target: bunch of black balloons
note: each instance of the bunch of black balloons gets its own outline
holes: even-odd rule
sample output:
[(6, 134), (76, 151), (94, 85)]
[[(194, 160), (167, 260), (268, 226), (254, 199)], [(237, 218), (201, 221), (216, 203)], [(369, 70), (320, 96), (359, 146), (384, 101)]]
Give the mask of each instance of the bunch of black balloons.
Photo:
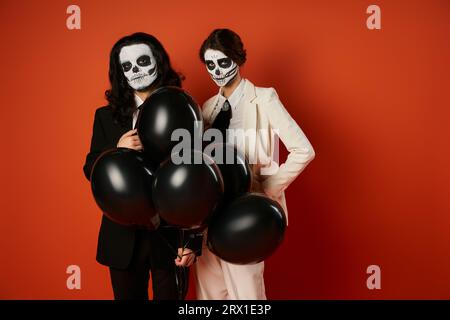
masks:
[[(181, 142), (173, 137), (175, 130), (183, 130), (190, 140), (201, 139), (202, 131), (202, 116), (198, 104), (182, 89), (175, 87), (163, 87), (153, 92), (142, 105), (136, 126), (144, 151), (140, 152), (124, 148), (118, 148), (106, 151), (96, 160), (91, 173), (91, 186), (94, 197), (98, 205), (111, 220), (124, 225), (139, 225), (155, 231), (160, 225), (161, 219), (170, 225), (185, 229), (191, 229), (205, 227), (206, 220), (219, 203), (223, 193), (223, 182), (218, 167), (211, 161), (198, 164), (175, 164), (172, 160), (173, 149)], [(199, 151), (194, 149), (193, 143), (189, 143), (188, 150), (194, 157), (202, 156), (200, 143)]]
[[(139, 137), (143, 146), (143, 152), (122, 148), (118, 148), (106, 151), (96, 160), (91, 175), (91, 188), (97, 204), (110, 219), (120, 224), (143, 226), (151, 230), (159, 229), (162, 220), (169, 226), (185, 229), (202, 231), (208, 227), (208, 246), (211, 251), (221, 258), (232, 263), (243, 264), (254, 263), (264, 260), (278, 247), (284, 235), (286, 223), (283, 211), (279, 204), (261, 194), (250, 193), (252, 180), (251, 168), (246, 158), (234, 146), (222, 143), (208, 145), (209, 154), (201, 143), (195, 143), (202, 140), (202, 116), (198, 104), (182, 89), (175, 87), (163, 87), (153, 92), (143, 104), (136, 125)], [(181, 136), (188, 138), (185, 142), (185, 148), (179, 148)]]

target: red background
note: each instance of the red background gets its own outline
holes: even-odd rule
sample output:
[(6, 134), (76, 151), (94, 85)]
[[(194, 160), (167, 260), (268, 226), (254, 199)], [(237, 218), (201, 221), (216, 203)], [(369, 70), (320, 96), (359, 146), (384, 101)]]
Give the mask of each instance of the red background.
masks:
[[(218, 91), (196, 55), (201, 42), (216, 27), (229, 27), (240, 34), (248, 50), (248, 61), (240, 73), (257, 85), (275, 87), (286, 107), (305, 132), (316, 150), (316, 158), (287, 191), (290, 226), (283, 246), (267, 261), (265, 277), (268, 297), (274, 299), (333, 299), (450, 298), (450, 221), (449, 81), (449, 36), (450, 7), (447, 0), (437, 1), (232, 1), (10, 1), (0, 3), (1, 56), (1, 132), (0, 299), (110, 299), (112, 295), (107, 268), (95, 262), (96, 242), (101, 215), (92, 198), (89, 184), (82, 174), (82, 167), (90, 142), (94, 110), (105, 103), (103, 93), (108, 86), (107, 74), (109, 49), (122, 36), (139, 30), (153, 34), (166, 46), (176, 69), (186, 74), (185, 87), (200, 103)], [(380, 5), (382, 12), (382, 30), (368, 30), (366, 26), (366, 8), (372, 4)], [(66, 267), (72, 264), (81, 266), (81, 290), (67, 290), (66, 285)], [(372, 264), (381, 266), (381, 290), (368, 290), (366, 286), (366, 267)], [(66, 9), (72, 3), (81, 7), (81, 30), (67, 30)]]

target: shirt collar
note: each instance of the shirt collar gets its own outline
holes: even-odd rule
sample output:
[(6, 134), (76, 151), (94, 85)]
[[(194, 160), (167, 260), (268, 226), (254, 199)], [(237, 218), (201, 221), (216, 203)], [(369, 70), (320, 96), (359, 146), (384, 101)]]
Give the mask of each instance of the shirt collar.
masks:
[(135, 94), (134, 96), (137, 109), (138, 108), (142, 105), (144, 101), (137, 95)]
[(245, 81), (245, 79), (242, 79), (239, 84), (236, 88), (228, 98), (226, 98), (222, 95), (222, 91), (220, 88), (219, 93), (219, 101), (222, 105), (227, 99), (233, 109), (235, 109), (239, 103), (244, 93)]

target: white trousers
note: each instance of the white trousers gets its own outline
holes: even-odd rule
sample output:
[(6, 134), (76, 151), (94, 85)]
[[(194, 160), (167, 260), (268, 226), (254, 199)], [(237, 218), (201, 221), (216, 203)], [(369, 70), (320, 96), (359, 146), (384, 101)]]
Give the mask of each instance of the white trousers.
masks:
[(264, 268), (264, 262), (250, 265), (238, 265), (229, 263), (216, 256), (204, 245), (202, 254), (194, 265), (194, 273), (196, 281), (196, 285), (197, 299), (202, 300), (266, 300), (264, 280), (263, 276)]

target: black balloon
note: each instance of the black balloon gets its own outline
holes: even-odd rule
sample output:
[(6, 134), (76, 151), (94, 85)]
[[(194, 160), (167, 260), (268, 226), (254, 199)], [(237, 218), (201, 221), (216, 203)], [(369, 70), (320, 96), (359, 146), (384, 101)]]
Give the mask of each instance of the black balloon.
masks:
[(159, 226), (160, 220), (153, 203), (151, 193), (152, 184), (154, 179), (152, 170), (141, 152), (125, 148), (119, 148), (104, 152), (96, 161), (93, 167), (91, 175), (91, 188), (96, 202), (103, 212), (112, 220), (123, 225), (135, 225), (144, 226), (152, 230), (156, 229)]
[(270, 199), (264, 195), (255, 193), (249, 193), (238, 198), (229, 205), (217, 212), (211, 217), (208, 228), (208, 246), (211, 251), (223, 260), (236, 264), (253, 264), (264, 260), (274, 252), (283, 239), (286, 227), (286, 219), (282, 208), (277, 202)]
[(223, 194), (223, 183), (220, 171), (211, 159), (205, 156), (199, 151), (195, 150), (191, 150), (191, 157), (200, 159), (204, 156), (209, 161), (203, 161), (199, 164), (194, 163), (186, 164), (174, 164), (170, 156), (166, 161), (162, 163), (156, 174), (153, 186), (153, 197), (155, 205), (161, 218), (169, 224), (175, 226), (185, 229), (198, 229), (204, 226), (208, 218), (219, 203)]
[(202, 121), (202, 117), (200, 108), (190, 95), (180, 88), (176, 87), (162, 87), (151, 94), (142, 105), (138, 118), (137, 123), (138, 134), (144, 148), (144, 151), (153, 164), (158, 165), (170, 155), (174, 146), (180, 142), (171, 140), (172, 133), (177, 129), (186, 129), (189, 133), (192, 141), (197, 137), (201, 142), (201, 129), (194, 121)]
[(211, 155), (215, 161), (221, 172), (224, 183), (224, 196), (223, 198), (225, 203), (229, 203), (236, 198), (250, 191), (252, 180), (251, 168), (248, 161), (243, 153), (239, 151), (236, 147), (230, 144), (222, 143), (218, 143), (216, 144), (212, 144), (208, 146), (208, 150), (212, 150)]

